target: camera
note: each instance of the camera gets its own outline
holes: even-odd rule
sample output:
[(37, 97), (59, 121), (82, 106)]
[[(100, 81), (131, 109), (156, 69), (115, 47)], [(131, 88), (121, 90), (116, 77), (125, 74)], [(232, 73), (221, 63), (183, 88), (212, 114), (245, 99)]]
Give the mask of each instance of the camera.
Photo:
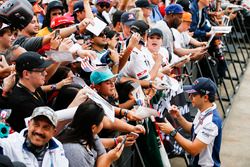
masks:
[(4, 109), (0, 111), (0, 138), (7, 138), (9, 134), (10, 130), (10, 126), (4, 121), (8, 119), (11, 113), (11, 110), (9, 109)]
[(10, 128), (6, 123), (0, 122), (0, 138), (7, 138), (9, 134)]
[(34, 14), (32, 8), (32, 6), (29, 1), (25, 0), (7, 0), (9, 1), (5, 1), (0, 7), (0, 22), (3, 22), (17, 28), (23, 28), (27, 26), (30, 22), (32, 19)]

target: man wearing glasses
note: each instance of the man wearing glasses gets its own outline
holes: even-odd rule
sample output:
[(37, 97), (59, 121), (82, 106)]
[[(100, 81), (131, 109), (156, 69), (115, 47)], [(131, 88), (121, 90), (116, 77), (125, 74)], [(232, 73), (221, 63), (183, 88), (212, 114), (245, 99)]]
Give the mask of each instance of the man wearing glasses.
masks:
[(37, 107), (42, 106), (46, 106), (47, 100), (44, 92), (42, 91), (41, 86), (45, 84), (45, 78), (47, 74), (46, 69), (49, 66), (54, 62), (45, 59), (41, 55), (35, 52), (28, 51), (22, 54), (17, 58), (16, 63), (16, 72), (19, 78), (18, 82), (14, 87), (12, 92), (8, 98), (9, 105), (12, 110), (11, 115), (7, 121), (14, 130), (20, 132), (25, 126), (24, 118), (31, 116), (33, 110)]
[[(109, 18), (105, 17), (105, 14), (108, 14), (109, 11), (111, 6), (110, 4), (110, 0), (97, 0), (96, 6), (97, 10), (97, 17), (103, 21), (108, 25), (110, 24), (109, 20), (110, 22)], [(108, 17), (110, 16), (108, 15), (107, 15)]]

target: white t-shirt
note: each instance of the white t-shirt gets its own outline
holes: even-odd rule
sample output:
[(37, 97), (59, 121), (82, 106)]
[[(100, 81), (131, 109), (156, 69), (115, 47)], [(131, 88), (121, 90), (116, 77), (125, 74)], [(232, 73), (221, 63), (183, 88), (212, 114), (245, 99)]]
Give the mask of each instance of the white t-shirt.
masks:
[(188, 44), (189, 45), (191, 37), (190, 39), (190, 36), (188, 34), (188, 32), (182, 32), (182, 33), (177, 30), (178, 29), (172, 28), (171, 28), (175, 39), (174, 44), (175, 48), (187, 48)]
[(150, 56), (144, 53), (146, 52), (142, 51), (146, 49), (143, 46), (141, 50), (140, 50), (136, 48), (135, 47), (130, 55), (130, 59), (122, 69), (119, 75), (122, 76), (129, 77), (141, 80), (150, 80), (150, 66), (151, 66), (149, 61), (150, 57), (149, 59)]

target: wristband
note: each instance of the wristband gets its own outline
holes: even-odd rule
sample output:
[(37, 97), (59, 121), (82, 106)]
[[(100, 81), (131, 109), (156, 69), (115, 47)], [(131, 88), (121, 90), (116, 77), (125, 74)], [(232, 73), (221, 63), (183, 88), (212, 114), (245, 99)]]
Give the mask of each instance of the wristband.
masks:
[(133, 49), (134, 48), (127, 47), (127, 51), (131, 52)]
[(75, 25), (77, 32), (80, 32), (79, 24), (76, 24), (76, 27)]
[(7, 97), (8, 93), (8, 92), (3, 90), (2, 93), (2, 97)]
[(115, 145), (116, 147), (118, 145), (118, 141), (117, 138), (113, 138)]
[(57, 85), (56, 84), (52, 84), (51, 86), (51, 90), (56, 90), (57, 89)]

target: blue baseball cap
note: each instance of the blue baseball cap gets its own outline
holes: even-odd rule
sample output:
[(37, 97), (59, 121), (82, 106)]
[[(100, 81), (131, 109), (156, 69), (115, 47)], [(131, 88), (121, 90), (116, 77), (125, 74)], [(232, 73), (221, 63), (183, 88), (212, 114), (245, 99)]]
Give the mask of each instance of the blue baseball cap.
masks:
[(184, 11), (182, 6), (178, 4), (172, 4), (168, 5), (165, 9), (165, 11), (167, 15), (170, 14), (182, 14)]
[(115, 76), (112, 72), (108, 67), (102, 67), (97, 69), (91, 73), (90, 78), (91, 83), (95, 85), (100, 84), (100, 83), (111, 79), (117, 76), (117, 73)]
[(124, 12), (121, 16), (121, 22), (126, 25), (129, 26), (131, 26), (136, 20), (135, 14), (134, 13)]
[(209, 78), (201, 77), (197, 79), (192, 83), (194, 84), (190, 85), (184, 85), (183, 88), (185, 92), (192, 94), (197, 94), (195, 93), (206, 95), (213, 95), (211, 96), (215, 95), (217, 88), (216, 84), (210, 79)]

